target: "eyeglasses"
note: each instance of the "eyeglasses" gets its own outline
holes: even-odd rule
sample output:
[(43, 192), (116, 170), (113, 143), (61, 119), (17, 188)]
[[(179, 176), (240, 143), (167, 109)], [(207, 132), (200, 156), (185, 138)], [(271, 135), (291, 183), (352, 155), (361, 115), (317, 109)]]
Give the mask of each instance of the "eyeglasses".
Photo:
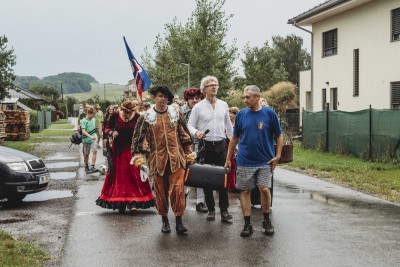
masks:
[(219, 85), (217, 84), (210, 84), (206, 86), (204, 87), (219, 87)]

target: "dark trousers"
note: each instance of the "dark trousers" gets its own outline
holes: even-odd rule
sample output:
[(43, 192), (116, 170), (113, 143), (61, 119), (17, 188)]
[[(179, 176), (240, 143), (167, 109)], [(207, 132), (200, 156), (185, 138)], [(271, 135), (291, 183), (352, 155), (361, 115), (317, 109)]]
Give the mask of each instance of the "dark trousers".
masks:
[[(199, 153), (200, 162), (207, 164), (215, 165), (220, 166), (224, 166), (226, 158), (227, 150), (227, 145), (225, 141), (212, 143), (213, 142), (205, 142), (201, 141), (199, 144), (199, 150), (201, 150), (200, 155)], [(227, 210), (229, 206), (228, 197), (228, 190), (220, 190), (219, 193), (219, 207), (222, 211)], [(215, 202), (213, 194), (213, 190), (209, 189), (204, 189), (205, 198), (206, 204), (209, 210), (215, 210)]]

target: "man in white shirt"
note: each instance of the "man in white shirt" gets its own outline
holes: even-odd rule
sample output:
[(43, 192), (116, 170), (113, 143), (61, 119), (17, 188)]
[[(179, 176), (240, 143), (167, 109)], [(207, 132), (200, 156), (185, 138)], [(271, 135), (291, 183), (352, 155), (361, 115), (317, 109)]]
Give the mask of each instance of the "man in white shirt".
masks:
[[(226, 137), (230, 138), (234, 132), (230, 120), (228, 107), (227, 103), (216, 98), (219, 86), (217, 77), (211, 76), (206, 76), (201, 80), (200, 89), (205, 94), (205, 98), (193, 107), (188, 123), (188, 126), (192, 136), (195, 135), (197, 139), (201, 140), (199, 144), (199, 150), (201, 150), (199, 156), (200, 160), (204, 160), (204, 163), (224, 166), (226, 158), (227, 150)], [(228, 193), (226, 189), (219, 192), (219, 207), (221, 211), (221, 220), (229, 223), (232, 218), (228, 211), (229, 204), (228, 199)], [(215, 203), (213, 195), (213, 190), (208, 189), (204, 189), (206, 204), (208, 208), (208, 213), (207, 220), (211, 221), (215, 220)]]

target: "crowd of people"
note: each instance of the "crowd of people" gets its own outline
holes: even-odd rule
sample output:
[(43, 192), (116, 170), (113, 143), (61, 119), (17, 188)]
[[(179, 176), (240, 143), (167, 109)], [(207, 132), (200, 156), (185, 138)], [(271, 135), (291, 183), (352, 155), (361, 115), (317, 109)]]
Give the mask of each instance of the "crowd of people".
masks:
[[(78, 124), (83, 134), (83, 150), (86, 173), (96, 172), (95, 162), (100, 138), (103, 138), (102, 147), (107, 158), (108, 168), (101, 193), (95, 203), (101, 207), (116, 210), (122, 213), (128, 210), (146, 209), (155, 206), (161, 218), (161, 233), (171, 233), (171, 227), (168, 217), (169, 205), (174, 213), (176, 233), (182, 234), (188, 231), (182, 220), (185, 210), (189, 188), (184, 186), (184, 176), (187, 165), (194, 163), (215, 165), (224, 167), (229, 174), (229, 184), (227, 190), (219, 190), (219, 215), (222, 222), (230, 223), (233, 217), (229, 212), (229, 204), (228, 191), (240, 193), (240, 200), (244, 221), (244, 227), (240, 234), (244, 238), (254, 233), (250, 218), (252, 206), (260, 205), (264, 216), (262, 226), (266, 235), (274, 235), (274, 230), (270, 215), (271, 189), (274, 170), (281, 156), (283, 141), (282, 133), (277, 116), (260, 94), (260, 89), (254, 85), (244, 87), (243, 98), (246, 108), (228, 107), (228, 104), (217, 97), (219, 88), (218, 79), (213, 76), (206, 76), (201, 80), (199, 88), (189, 88), (184, 93), (184, 103), (180, 102), (167, 86), (155, 86), (149, 90), (154, 106), (147, 102), (141, 103), (136, 100), (128, 100), (117, 106), (109, 106), (103, 116), (98, 105), (90, 107), (85, 103), (84, 112), (78, 117)], [(207, 213), (206, 219), (214, 222), (216, 215), (216, 207), (213, 190), (206, 188), (196, 188), (196, 212)], [(89, 154), (92, 154), (91, 166), (89, 168)], [(253, 201), (253, 194), (258, 195), (257, 202)]]

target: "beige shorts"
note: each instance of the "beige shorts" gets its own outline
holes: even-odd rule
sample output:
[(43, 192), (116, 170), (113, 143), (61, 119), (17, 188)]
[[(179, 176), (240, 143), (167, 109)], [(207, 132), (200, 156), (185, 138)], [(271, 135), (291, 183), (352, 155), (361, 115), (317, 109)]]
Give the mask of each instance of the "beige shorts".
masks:
[(93, 142), (89, 143), (83, 143), (83, 154), (85, 155), (89, 155), (92, 150), (93, 153), (97, 152), (97, 144), (93, 139)]

